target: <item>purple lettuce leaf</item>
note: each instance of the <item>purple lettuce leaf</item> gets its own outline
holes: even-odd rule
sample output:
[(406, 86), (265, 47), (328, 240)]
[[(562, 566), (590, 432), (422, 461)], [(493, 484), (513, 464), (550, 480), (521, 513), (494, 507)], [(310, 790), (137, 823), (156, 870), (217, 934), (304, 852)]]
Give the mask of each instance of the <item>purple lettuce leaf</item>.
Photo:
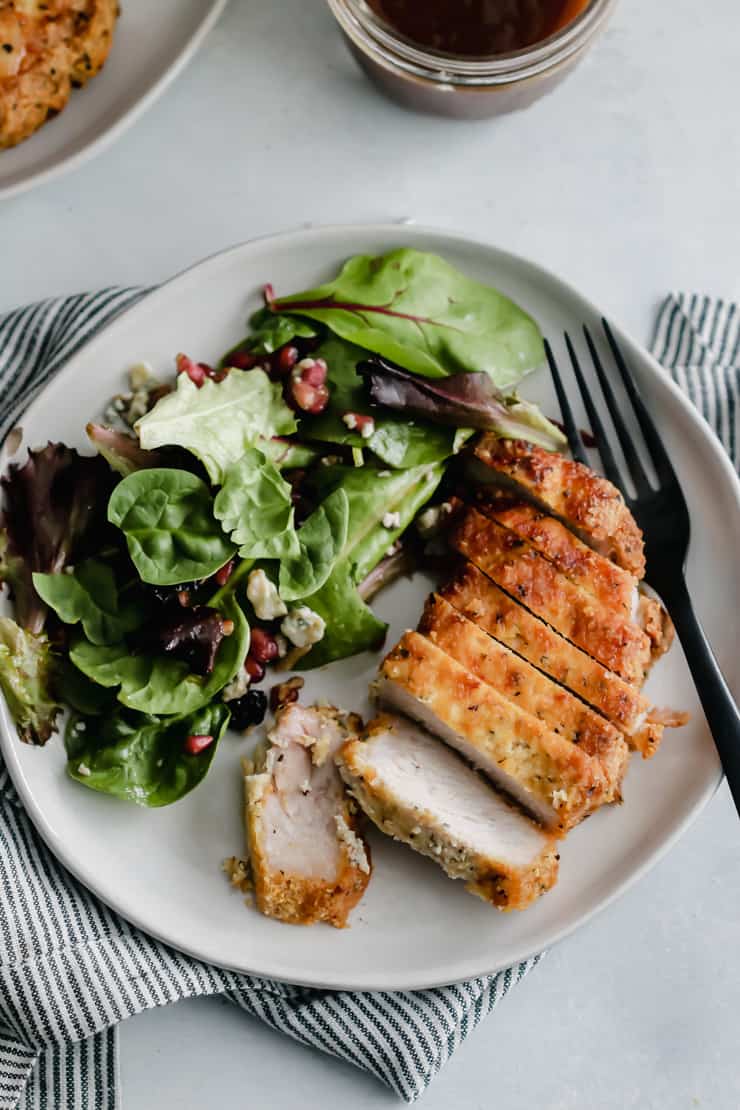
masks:
[(125, 477), (137, 470), (161, 466), (161, 455), (157, 452), (143, 450), (134, 436), (107, 426), (89, 422), (86, 429), (88, 437), (98, 452), (107, 462), (113, 470)]
[(358, 363), (357, 371), (364, 379), (372, 404), (444, 425), (493, 431), (501, 437), (526, 440), (551, 450), (557, 449), (566, 441), (558, 429), (546, 419), (536, 406), (519, 398), (515, 394), (505, 395), (496, 387), (486, 372), (465, 372), (443, 378), (431, 379), (414, 374), (383, 358), (376, 356)]
[(8, 586), (14, 599), (15, 615), (21, 628), (36, 634), (43, 630), (48, 610), (33, 587), (32, 576), (33, 572), (58, 573), (79, 556), (87, 553), (87, 540), (94, 536), (98, 544), (106, 526), (106, 509), (114, 478), (106, 462), (101, 457), (84, 457), (64, 445), (49, 443), (45, 448), (29, 451), (25, 465), (13, 464), (0, 482), (5, 496), (5, 505), (0, 520), (0, 582)]
[(205, 605), (184, 606), (175, 599), (160, 606), (141, 635), (137, 648), (157, 653), (162, 652), (187, 663), (194, 674), (205, 676), (213, 672), (217, 653), (223, 639), (233, 631), (233, 622), (226, 621), (218, 610)]

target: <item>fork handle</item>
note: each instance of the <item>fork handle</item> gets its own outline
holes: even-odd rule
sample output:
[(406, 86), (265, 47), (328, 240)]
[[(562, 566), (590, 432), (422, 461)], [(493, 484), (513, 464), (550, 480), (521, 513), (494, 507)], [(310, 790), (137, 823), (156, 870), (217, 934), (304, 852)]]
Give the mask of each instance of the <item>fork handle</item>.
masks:
[(722, 764), (737, 811), (740, 816), (740, 711), (724, 678), (694, 609), (684, 576), (680, 575), (668, 583), (661, 583), (661, 596), (675, 625), (705, 716)]

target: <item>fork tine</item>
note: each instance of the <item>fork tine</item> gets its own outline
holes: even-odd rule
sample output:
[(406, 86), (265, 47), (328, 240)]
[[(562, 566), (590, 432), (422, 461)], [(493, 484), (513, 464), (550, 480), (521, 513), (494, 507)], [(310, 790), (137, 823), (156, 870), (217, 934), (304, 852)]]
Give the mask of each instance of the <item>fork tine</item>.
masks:
[(638, 495), (649, 493), (651, 489), (648, 478), (619, 409), (615, 396), (588, 328), (584, 326), (583, 331), (610, 415), (613, 423), (629, 470), (634, 482)]
[(570, 356), (578, 386), (587, 412), (592, 431), (596, 440), (597, 449), (607, 478), (623, 492), (621, 476), (607, 437), (606, 431), (595, 406), (581, 369), (579, 361), (569, 335), (565, 332), (565, 341)]
[(639, 392), (621, 351), (606, 319), (602, 317), (602, 324), (611, 350), (649, 451), (660, 483), (665, 484), (678, 482), (676, 475), (656, 427)]
[(573, 459), (588, 466), (588, 459), (574, 418), (572, 409), (568, 400), (549, 342), (545, 339), (544, 343), (546, 355), (557, 396), (566, 435)]

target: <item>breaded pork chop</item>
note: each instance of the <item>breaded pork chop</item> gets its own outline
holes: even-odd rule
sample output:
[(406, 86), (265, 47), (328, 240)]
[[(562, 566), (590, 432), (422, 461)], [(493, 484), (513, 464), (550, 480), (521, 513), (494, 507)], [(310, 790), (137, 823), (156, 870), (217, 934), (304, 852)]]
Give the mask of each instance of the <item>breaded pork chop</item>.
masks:
[(604, 802), (610, 789), (599, 761), (545, 726), (542, 721), (519, 708), (458, 663), (428, 639), (416, 632), (406, 632), (383, 662), (375, 688), (376, 697), (385, 706), (413, 718), (459, 753), (546, 825), (564, 832)]
[(363, 895), (370, 877), (369, 852), (333, 760), (341, 744), (362, 727), (359, 719), (325, 707), (304, 707), (294, 703), (280, 711), (264, 745), (256, 753), (254, 769), (245, 777), (246, 823), (251, 871), (258, 908), (265, 914), (293, 924), (311, 924), (320, 920), (343, 928), (349, 913)]
[(32, 134), (51, 116), (61, 111), (67, 103), (73, 86), (82, 86), (101, 69), (110, 51), (115, 23), (119, 13), (118, 0), (0, 0), (0, 148), (12, 147)]
[(557, 842), (499, 794), (455, 753), (411, 722), (385, 713), (370, 723), (360, 739), (350, 741), (339, 751), (338, 764), (341, 774), (361, 807), (380, 830), (435, 861), (451, 877), (465, 880), (466, 889), (503, 910), (523, 909), (555, 884), (558, 869)]
[(564, 575), (528, 542), (471, 507), (454, 528), (451, 540), (452, 546), (472, 562), (509, 594), (579, 647), (628, 682), (641, 685), (651, 661), (651, 641), (637, 624), (617, 613)]
[(559, 685), (464, 616), (441, 596), (433, 595), (427, 602), (419, 627), (420, 631), (464, 667), (501, 693), (522, 710), (540, 719), (549, 729), (563, 736), (600, 761), (611, 789), (605, 800), (619, 800), (620, 786), (627, 767), (630, 752), (627, 743), (618, 729), (565, 688)]
[(469, 473), (478, 481), (491, 483), (521, 496), (560, 519), (591, 547), (628, 571), (638, 580), (645, 576), (644, 548), (642, 535), (619, 490), (606, 479), (579, 463), (520, 440), (503, 440), (490, 433), (484, 435), (476, 442), (469, 460)]

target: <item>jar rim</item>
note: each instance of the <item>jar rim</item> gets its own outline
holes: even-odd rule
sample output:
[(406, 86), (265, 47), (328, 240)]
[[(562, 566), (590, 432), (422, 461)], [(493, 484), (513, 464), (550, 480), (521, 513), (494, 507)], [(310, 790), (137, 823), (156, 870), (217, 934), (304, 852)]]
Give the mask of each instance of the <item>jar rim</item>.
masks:
[(369, 54), (382, 64), (391, 65), (413, 76), (449, 86), (488, 86), (526, 79), (558, 65), (580, 49), (597, 32), (617, 0), (593, 0), (567, 25), (547, 38), (520, 50), (488, 57), (473, 57), (443, 53), (417, 45), (398, 33), (369, 7), (366, 0), (328, 0), (329, 5), (342, 30), (362, 51)]

